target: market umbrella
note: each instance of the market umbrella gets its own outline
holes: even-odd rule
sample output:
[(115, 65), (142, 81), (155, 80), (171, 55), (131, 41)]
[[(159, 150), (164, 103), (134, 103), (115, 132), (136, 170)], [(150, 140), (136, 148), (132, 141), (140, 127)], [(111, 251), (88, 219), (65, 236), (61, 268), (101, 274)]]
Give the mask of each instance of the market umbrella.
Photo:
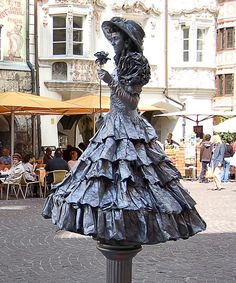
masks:
[[(236, 112), (234, 111), (221, 111), (207, 110), (196, 109), (192, 110), (186, 110), (174, 112), (160, 114), (154, 116), (171, 117), (173, 116), (182, 117), (192, 121), (196, 123), (197, 127), (199, 124), (199, 123), (206, 120), (214, 117), (215, 116), (224, 116), (222, 117), (232, 116), (236, 115)], [(196, 156), (195, 161), (196, 173), (197, 175), (197, 149), (196, 151)]]
[(13, 113), (19, 115), (28, 113), (32, 114), (32, 110), (37, 112), (41, 114), (63, 114), (68, 112), (71, 110), (72, 113), (77, 113), (90, 111), (87, 109), (82, 109), (82, 105), (81, 107), (78, 102), (77, 105), (70, 104), (64, 101), (60, 101), (52, 98), (35, 95), (27, 93), (15, 92), (0, 92), (0, 114)]
[[(91, 94), (87, 95), (76, 98), (69, 100), (67, 100), (65, 101), (73, 105), (76, 105), (85, 109), (90, 109), (90, 113), (95, 113), (99, 111), (100, 111), (100, 96), (96, 94)], [(103, 111), (107, 112), (109, 110), (110, 106), (110, 97), (106, 96), (102, 96), (101, 99), (101, 106), (103, 110)]]
[[(110, 107), (110, 97), (108, 96), (100, 96), (97, 94), (91, 94), (87, 95), (69, 100), (65, 101), (73, 105), (77, 105), (77, 106), (82, 108), (83, 109), (89, 110), (90, 108), (90, 113), (93, 114), (94, 132), (95, 130), (95, 116), (96, 112), (101, 114), (101, 110), (104, 112), (108, 112)], [(143, 98), (141, 96), (138, 106), (139, 111), (153, 111), (164, 110), (163, 108), (157, 107), (154, 106), (149, 103)], [(66, 115), (71, 115), (73, 110), (63, 113)]]
[(73, 111), (77, 113), (85, 113), (89, 110), (84, 109), (78, 105), (75, 105), (46, 97), (44, 97), (27, 93), (15, 92), (0, 92), (0, 114), (4, 115), (5, 114), (11, 114), (11, 153), (15, 152), (14, 151), (14, 121), (15, 115), (23, 115), (48, 114), (46, 115), (53, 114), (63, 114), (68, 111)]
[(225, 132), (236, 133), (236, 117), (235, 117), (228, 119), (222, 122), (217, 125), (214, 126), (213, 129), (215, 132)]
[[(88, 95), (69, 100), (65, 101), (73, 105), (75, 105), (84, 109), (91, 109), (91, 113), (95, 113), (100, 111), (100, 96), (96, 94), (90, 94)], [(138, 105), (138, 109), (141, 111), (153, 111), (164, 110), (163, 108), (157, 107), (154, 106), (149, 103), (143, 98), (141, 96), (141, 98)], [(109, 111), (110, 105), (110, 97), (108, 96), (102, 96), (101, 99), (101, 107), (104, 112), (105, 112)], [(68, 114), (71, 112), (67, 112)]]

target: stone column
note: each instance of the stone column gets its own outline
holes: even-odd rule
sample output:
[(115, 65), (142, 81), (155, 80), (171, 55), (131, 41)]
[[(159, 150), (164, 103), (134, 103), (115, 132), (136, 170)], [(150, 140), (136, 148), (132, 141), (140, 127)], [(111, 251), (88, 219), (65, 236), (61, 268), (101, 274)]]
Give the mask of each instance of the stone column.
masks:
[(136, 254), (142, 250), (142, 246), (131, 246), (133, 245), (125, 246), (118, 246), (112, 245), (102, 244), (98, 242), (97, 245), (98, 250), (102, 252), (102, 253), (106, 258), (107, 259), (106, 264), (106, 283), (131, 283), (132, 281), (132, 260), (136, 255)]

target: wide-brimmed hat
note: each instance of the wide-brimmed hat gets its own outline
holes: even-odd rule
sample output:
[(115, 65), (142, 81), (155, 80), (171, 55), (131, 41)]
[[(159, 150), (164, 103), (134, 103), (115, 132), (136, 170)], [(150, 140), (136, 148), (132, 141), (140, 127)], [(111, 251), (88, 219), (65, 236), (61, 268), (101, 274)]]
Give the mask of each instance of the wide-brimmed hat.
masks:
[(104, 34), (109, 41), (111, 41), (111, 37), (112, 29), (115, 27), (117, 27), (127, 34), (137, 48), (139, 52), (142, 52), (143, 40), (145, 33), (143, 29), (139, 24), (132, 20), (128, 20), (120, 17), (114, 17), (109, 21), (104, 21), (102, 24), (102, 29), (104, 33)]
[(20, 162), (22, 160), (22, 156), (18, 153), (14, 153), (12, 156), (12, 158), (17, 158)]

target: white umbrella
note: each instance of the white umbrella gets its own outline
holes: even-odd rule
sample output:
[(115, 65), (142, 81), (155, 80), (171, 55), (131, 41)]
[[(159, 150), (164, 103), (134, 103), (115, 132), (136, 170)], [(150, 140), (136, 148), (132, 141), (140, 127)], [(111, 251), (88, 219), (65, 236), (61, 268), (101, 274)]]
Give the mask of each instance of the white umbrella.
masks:
[(196, 123), (198, 126), (199, 122), (201, 122), (214, 117), (215, 116), (224, 116), (222, 117), (236, 116), (236, 111), (225, 111), (203, 110), (198, 109), (194, 110), (186, 110), (168, 113), (165, 113), (156, 115), (154, 116), (158, 116), (163, 117), (163, 116), (167, 117), (176, 116), (183, 117)]
[(217, 125), (216, 124), (213, 128), (215, 132), (225, 132), (236, 133), (236, 117), (235, 117), (228, 119), (222, 122)]

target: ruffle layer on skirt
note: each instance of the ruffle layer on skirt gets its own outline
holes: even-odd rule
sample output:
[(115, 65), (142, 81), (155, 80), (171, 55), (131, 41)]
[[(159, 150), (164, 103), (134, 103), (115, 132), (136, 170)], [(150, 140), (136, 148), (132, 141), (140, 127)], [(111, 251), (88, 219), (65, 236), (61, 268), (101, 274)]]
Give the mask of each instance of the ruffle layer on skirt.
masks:
[(185, 210), (178, 214), (172, 214), (162, 213), (158, 211), (154, 212), (147, 209), (141, 209), (136, 211), (120, 209), (108, 209), (104, 210), (99, 208), (93, 208), (88, 205), (73, 205), (57, 197), (50, 195), (49, 197), (49, 201), (54, 203), (51, 216), (53, 223), (57, 225), (60, 229), (92, 236), (98, 240), (104, 242), (113, 242), (117, 244), (133, 243), (138, 244), (155, 244), (171, 240), (176, 240), (180, 238), (186, 239), (205, 229), (205, 224), (195, 209)]
[(105, 123), (91, 140), (89, 145), (69, 174), (62, 183), (56, 186), (55, 193), (50, 195), (46, 201), (42, 214), (46, 218), (52, 218), (53, 223), (60, 228), (86, 235), (91, 235), (102, 241), (130, 242), (142, 244), (153, 244), (181, 238), (187, 238), (205, 229), (205, 224), (194, 208), (195, 203), (179, 182), (180, 174), (160, 147), (154, 140), (156, 136), (155, 131), (147, 121), (138, 116), (128, 122), (122, 115), (112, 115), (108, 114), (105, 119)]

